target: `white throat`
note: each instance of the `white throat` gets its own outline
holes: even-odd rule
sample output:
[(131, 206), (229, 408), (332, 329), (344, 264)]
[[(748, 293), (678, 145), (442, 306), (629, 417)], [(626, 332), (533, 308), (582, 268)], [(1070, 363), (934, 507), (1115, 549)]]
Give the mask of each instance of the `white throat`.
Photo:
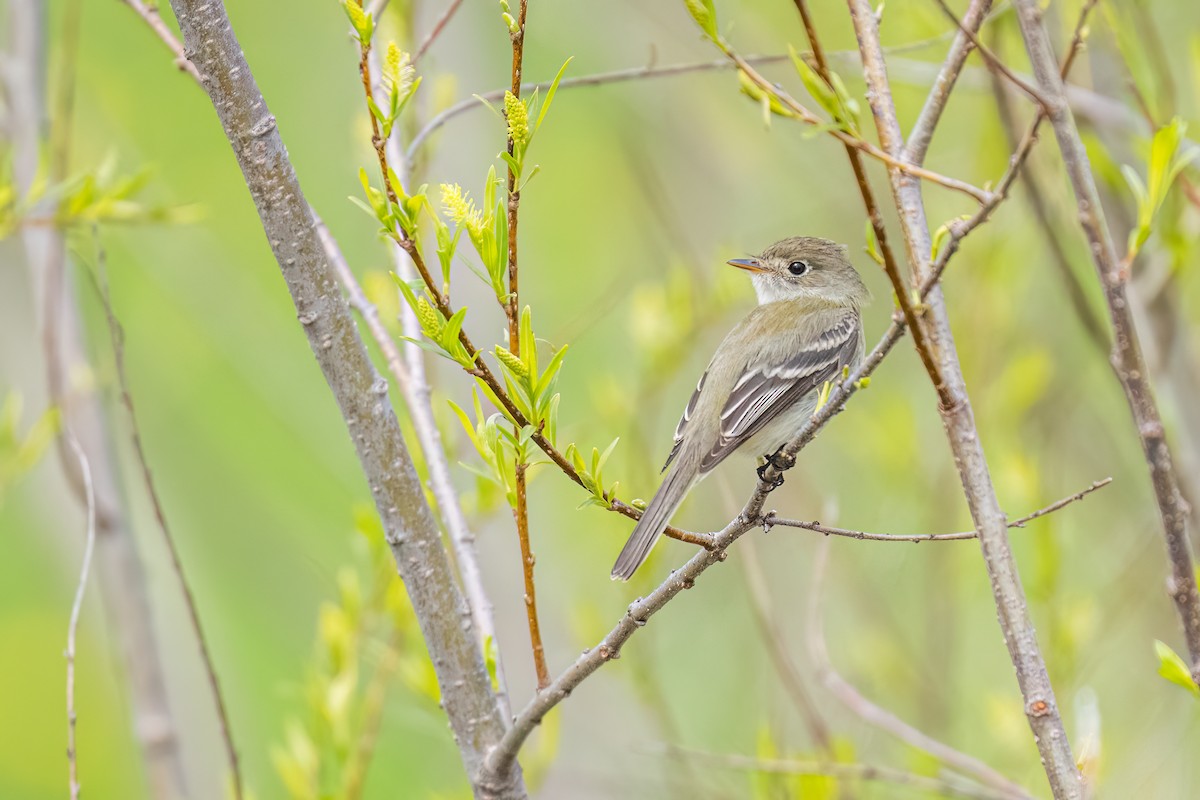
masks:
[(769, 274), (754, 274), (751, 279), (760, 305), (787, 300), (794, 300), (806, 293), (797, 287), (791, 286)]

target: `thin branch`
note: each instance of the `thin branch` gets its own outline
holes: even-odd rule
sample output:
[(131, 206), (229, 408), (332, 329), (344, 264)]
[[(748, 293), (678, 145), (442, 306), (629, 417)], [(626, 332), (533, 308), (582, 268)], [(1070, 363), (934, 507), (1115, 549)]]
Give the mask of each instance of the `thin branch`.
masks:
[(229, 716), (215, 665), (200, 618), (198, 607), (190, 586), (174, 536), (167, 521), (165, 510), (155, 484), (146, 454), (126, 371), (123, 330), (115, 315), (108, 289), (106, 273), (106, 252), (96, 234), (97, 277), (112, 349), (120, 398), (126, 412), (131, 440), (143, 483), (170, 560), (171, 567), (181, 591), (190, 626), (195, 637), (216, 712), (225, 756), (229, 766), (234, 797), (239, 800), (243, 797), (243, 780)]
[(807, 606), (807, 650), (818, 678), (831, 695), (862, 720), (882, 730), (910, 746), (929, 754), (948, 768), (971, 777), (1012, 797), (1032, 798), (1028, 791), (982, 761), (924, 733), (868, 699), (838, 673), (833, 665), (826, 647), (820, 604), (824, 576), (827, 570), (830, 546), (827, 540), (821, 543), (814, 561)]
[(464, 0), (450, 0), (446, 8), (422, 41), (413, 56), (412, 60), (415, 65), (426, 53), (442, 32), (448, 23), (458, 10)]
[(984, 60), (990, 70), (1001, 75), (1024, 93), (1044, 110), (1048, 108), (1048, 103), (1038, 90), (1007, 67), (978, 37), (976, 32), (978, 25), (974, 29), (956, 16), (944, 0), (933, 0), (943, 12), (967, 39)]
[(387, 401), (388, 383), (375, 370), (339, 290), (336, 275), (317, 236), (310, 207), (304, 197), (275, 122), (247, 64), (222, 3), (211, 0), (171, 0), (190, 60), (196, 65), (239, 164), (315, 358), (339, 406), (379, 514), (386, 539), (411, 602), (438, 678), (442, 700), (466, 771), (479, 797), (518, 798), (526, 796), (519, 766), (511, 763), (502, 771), (489, 773), (486, 785), (476, 778), (484, 753), (503, 733), (504, 725), (470, 614), (457, 586), (451, 565), (391, 404)]
[[(538, 690), (545, 688), (550, 680), (539, 624), (534, 575), (535, 560), (530, 539), (528, 508), (527, 473), (528, 464), (522, 451), (516, 455), (515, 474), (515, 488), (516, 502), (513, 508), (523, 572), (524, 600)], [(507, 171), (507, 254), (508, 298), (504, 306), (508, 329), (509, 351), (520, 358), (518, 234), (520, 191), (519, 179), (510, 160)], [(511, 93), (519, 102), (521, 94), (524, 48), (528, 0), (519, 0), (515, 29), (510, 34), (512, 49)], [(513, 157), (517, 146), (510, 131), (506, 144), (508, 156)], [(514, 434), (519, 438), (521, 426), (514, 423)]]
[[(654, 64), (562, 79), (559, 84), (559, 90), (581, 87), (591, 87), (637, 80), (659, 78), (702, 72), (732, 69), (734, 65), (727, 59), (715, 60), (658, 66)], [(484, 108), (486, 103), (493, 103), (503, 100), (505, 89), (496, 89), (455, 103), (433, 117), (418, 131), (409, 144), (407, 151), (408, 158), (412, 160), (431, 135), (453, 119), (472, 110)], [(788, 55), (757, 55), (744, 58), (748, 63), (757, 64), (779, 63), (788, 60)], [(526, 82), (521, 85), (522, 93), (543, 92), (552, 84), (548, 82), (534, 83)]]
[[(939, 534), (915, 534), (907, 535), (874, 533), (822, 525), (818, 522), (811, 522), (777, 517), (773, 514), (767, 514), (762, 523), (768, 528), (777, 526), (804, 529), (824, 534), (868, 541), (901, 542), (917, 543), (929, 541), (962, 541), (980, 538), (977, 530)], [(1093, 483), (1084, 489), (1016, 520), (1007, 523), (1007, 528), (1022, 528), (1029, 522), (1054, 512), (1083, 498), (1095, 491), (1110, 484), (1114, 480), (1110, 477)]]
[(140, 16), (150, 27), (163, 44), (168, 48), (174, 57), (174, 62), (178, 69), (186, 73), (198, 83), (202, 83), (201, 76), (195, 65), (187, 58), (182, 45), (162, 19), (156, 6), (149, 5), (141, 0), (122, 0)]
[(732, 754), (715, 753), (668, 744), (665, 753), (670, 757), (683, 758), (711, 767), (758, 773), (809, 776), (828, 776), (840, 779), (876, 782), (905, 787), (914, 791), (925, 792), (944, 797), (965, 798), (969, 800), (1011, 800), (1015, 797), (1029, 797), (956, 783), (889, 767), (849, 762), (810, 762), (781, 759), (768, 759)]
[(923, 164), (934, 133), (954, 87), (973, 46), (973, 38), (966, 35), (966, 31), (979, 29), (987, 17), (992, 0), (973, 0), (967, 10), (947, 56), (939, 70), (916, 122), (913, 126), (904, 151), (906, 160)]
[(77, 725), (77, 716), (75, 704), (75, 666), (77, 630), (96, 540), (96, 500), (90, 465), (82, 446), (68, 428), (63, 435), (77, 459), (86, 495), (86, 535), (84, 553), (69, 619), (65, 656), (66, 662), (66, 703), (68, 730), (67, 735), (67, 750), (69, 781), (69, 795), (72, 800), (78, 800), (80, 793), (80, 785), (78, 777), (76, 729)]
[[(1027, 603), (1007, 536), (1006, 523), (991, 479), (958, 360), (942, 293), (935, 290), (928, 302), (929, 309), (924, 324), (938, 356), (945, 385), (938, 387), (940, 412), (972, 516), (977, 528), (1001, 626), (1025, 704), (1025, 712), (1055, 798), (1080, 798), (1083, 785), (1056, 704), (1045, 663), (1038, 646)], [(878, 23), (867, 0), (847, 0), (856, 33), (868, 89), (867, 94), (883, 149), (900, 154), (904, 146), (879, 41)], [(889, 179), (902, 226), (909, 262), (919, 279), (933, 270), (930, 235), (919, 183), (899, 170), (889, 169)]]
[(778, 86), (761, 75), (743, 58), (725, 45), (727, 55), (759, 90), (774, 97), (804, 123), (822, 128), (843, 143), (883, 163), (891, 169), (921, 180), (940, 185), (948, 189), (966, 194), (982, 205), (992, 200), (992, 194), (969, 183), (934, 172), (919, 165), (908, 162), (902, 155), (890, 153), (851, 133), (830, 125)]
[(1064, 93), (1063, 81), (1055, 64), (1051, 44), (1041, 21), (1042, 11), (1036, 1), (1015, 0), (1024, 42), (1040, 89), (1051, 103), (1050, 119), (1077, 203), (1079, 217), (1108, 307), (1114, 342), (1110, 362), (1124, 391), (1142, 445), (1162, 523), (1169, 565), (1168, 591), (1176, 606), (1189, 652), (1193, 679), (1200, 682), (1200, 590), (1197, 586), (1196, 567), (1187, 530), (1189, 510), (1181, 495), (1178, 477), (1141, 348), (1127, 292), (1129, 272), (1118, 257), (1085, 150)]

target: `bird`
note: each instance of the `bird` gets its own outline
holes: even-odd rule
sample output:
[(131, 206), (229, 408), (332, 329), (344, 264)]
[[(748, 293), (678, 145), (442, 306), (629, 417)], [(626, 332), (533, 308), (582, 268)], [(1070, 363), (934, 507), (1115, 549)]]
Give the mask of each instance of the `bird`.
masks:
[(847, 246), (818, 237), (794, 236), (772, 244), (755, 257), (730, 259), (727, 264), (749, 272), (759, 303), (722, 341), (698, 382), (676, 427), (673, 445), (662, 471), (667, 473), (613, 565), (611, 578), (627, 581), (642, 564), (690, 489), (736, 450), (763, 454), (760, 478), (768, 463), (776, 464), (782, 448), (814, 413), (823, 386), (861, 363), (865, 347), (860, 309), (870, 301), (870, 294), (849, 259)]

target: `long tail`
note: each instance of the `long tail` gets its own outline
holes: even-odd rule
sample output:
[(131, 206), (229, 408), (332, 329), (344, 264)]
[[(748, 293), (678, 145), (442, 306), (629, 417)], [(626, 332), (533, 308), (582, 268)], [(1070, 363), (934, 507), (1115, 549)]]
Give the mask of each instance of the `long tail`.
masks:
[(677, 460), (638, 522), (617, 559), (611, 573), (613, 580), (628, 580), (644, 561), (676, 510), (686, 495), (694, 480), (693, 470), (685, 469)]

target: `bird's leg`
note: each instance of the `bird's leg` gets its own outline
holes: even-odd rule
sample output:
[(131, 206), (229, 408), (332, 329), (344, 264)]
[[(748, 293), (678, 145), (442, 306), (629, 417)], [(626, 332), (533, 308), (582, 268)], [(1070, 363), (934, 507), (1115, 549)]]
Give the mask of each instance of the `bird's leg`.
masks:
[[(756, 471), (761, 480), (766, 480), (765, 474), (768, 467), (773, 467), (777, 472), (781, 473), (795, 464), (795, 458), (783, 452), (786, 444), (780, 446), (773, 454), (763, 456), (764, 462)], [(785, 478), (779, 473), (771, 483), (772, 490), (782, 486)]]

